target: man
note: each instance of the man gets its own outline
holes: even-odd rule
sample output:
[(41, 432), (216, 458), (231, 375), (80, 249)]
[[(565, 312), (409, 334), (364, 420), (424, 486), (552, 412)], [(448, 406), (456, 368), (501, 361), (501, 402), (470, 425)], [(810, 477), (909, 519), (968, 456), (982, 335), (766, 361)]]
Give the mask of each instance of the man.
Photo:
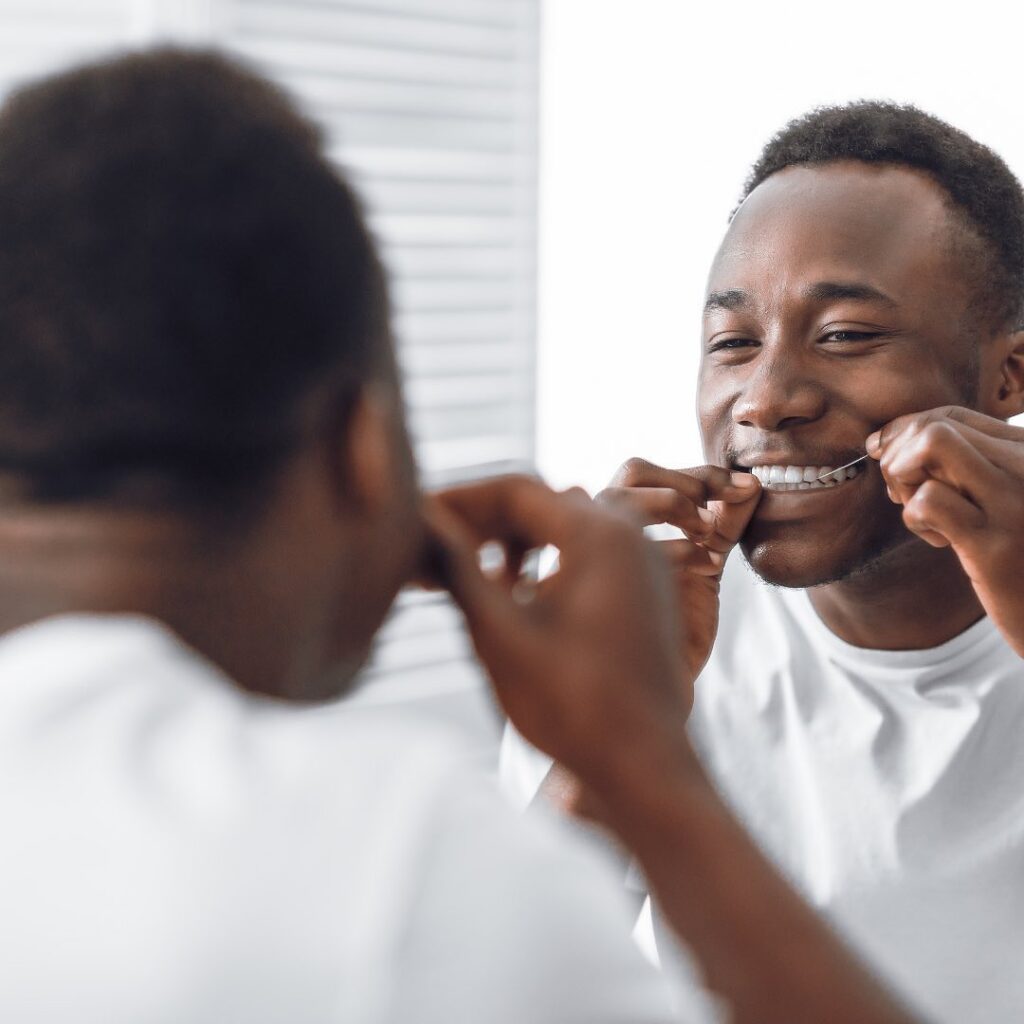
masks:
[[(1024, 552), (1024, 432), (1003, 422), (1024, 410), (1024, 200), (1017, 182), (999, 157), (950, 126), (911, 107), (861, 103), (814, 112), (786, 127), (762, 152), (712, 266), (706, 296), (698, 407), (708, 462), (757, 475), (765, 490), (745, 501), (719, 492), (708, 469), (673, 472), (635, 460), (623, 466), (604, 498), (641, 509), (646, 521), (674, 523), (690, 540), (670, 540), (692, 629), (684, 655), (697, 682), (690, 732), (715, 783), (787, 876), (906, 994), (932, 1017), (953, 1022), (1011, 1020), (1024, 1014), (1024, 662)], [(716, 572), (737, 540), (750, 567), (730, 563), (721, 585), (721, 625)]]
[[(387, 328), (384, 278), (354, 198), (324, 158), (316, 132), (268, 84), (214, 56), (162, 51), (75, 70), (17, 94), (0, 113), (0, 821), (0, 1018), (22, 1024), (176, 1022), (444, 1022), (448, 1024), (698, 1020), (699, 1008), (674, 1008), (665, 984), (630, 943), (628, 914), (599, 863), (546, 822), (522, 822), (481, 784), (467, 779), (449, 737), (395, 712), (339, 708), (326, 718), (307, 709), (346, 690), (400, 584), (427, 570), (458, 599), (500, 700), (519, 729), (587, 784), (608, 826), (636, 853), (674, 926), (692, 942), (712, 982), (734, 1003), (737, 1021), (907, 1022), (749, 844), (705, 780), (681, 726), (690, 697), (667, 564), (629, 521), (573, 492), (557, 495), (533, 479), (511, 479), (457, 489), (424, 505), (418, 497)], [(517, 550), (555, 544), (564, 568), (532, 593), (480, 573), (476, 552), (487, 539), (502, 543), (514, 570)], [(757, 492), (756, 479), (740, 474), (739, 491)]]

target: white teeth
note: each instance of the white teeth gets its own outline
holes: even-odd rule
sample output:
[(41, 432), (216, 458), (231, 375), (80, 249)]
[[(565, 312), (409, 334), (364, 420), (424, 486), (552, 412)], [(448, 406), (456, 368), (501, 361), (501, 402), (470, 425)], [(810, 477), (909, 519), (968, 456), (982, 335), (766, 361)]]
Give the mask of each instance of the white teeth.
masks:
[(764, 487), (783, 490), (804, 490), (814, 488), (834, 487), (847, 479), (852, 479), (862, 468), (858, 465), (836, 469), (829, 466), (800, 466), (760, 465), (750, 469)]

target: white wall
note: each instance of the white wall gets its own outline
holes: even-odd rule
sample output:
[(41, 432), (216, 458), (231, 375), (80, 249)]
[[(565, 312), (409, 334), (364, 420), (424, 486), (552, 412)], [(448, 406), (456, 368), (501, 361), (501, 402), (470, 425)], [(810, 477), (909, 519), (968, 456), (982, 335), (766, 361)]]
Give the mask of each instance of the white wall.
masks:
[(1015, 5), (980, 2), (954, 5), (868, 1), (840, 6), (809, 2), (691, 4), (679, 0), (546, 0), (543, 25), (541, 171), (541, 279), (538, 456), (541, 469), (554, 483), (600, 488), (618, 463), (633, 453), (679, 467), (702, 461), (693, 410), (702, 293), (707, 270), (749, 166), (768, 137), (787, 120), (819, 104), (862, 98), (885, 98), (915, 103), (957, 125), (998, 151), (1019, 174), (1024, 174), (1024, 70), (1016, 27), (1005, 12)]

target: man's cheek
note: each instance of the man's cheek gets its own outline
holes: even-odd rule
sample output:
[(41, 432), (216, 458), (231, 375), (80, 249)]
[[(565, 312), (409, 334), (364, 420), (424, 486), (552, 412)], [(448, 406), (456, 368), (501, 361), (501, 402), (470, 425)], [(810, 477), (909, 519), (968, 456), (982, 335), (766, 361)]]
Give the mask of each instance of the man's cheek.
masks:
[(732, 419), (730, 405), (714, 404), (703, 398), (698, 405), (698, 421), (704, 456), (707, 463), (715, 465), (725, 465), (729, 448)]

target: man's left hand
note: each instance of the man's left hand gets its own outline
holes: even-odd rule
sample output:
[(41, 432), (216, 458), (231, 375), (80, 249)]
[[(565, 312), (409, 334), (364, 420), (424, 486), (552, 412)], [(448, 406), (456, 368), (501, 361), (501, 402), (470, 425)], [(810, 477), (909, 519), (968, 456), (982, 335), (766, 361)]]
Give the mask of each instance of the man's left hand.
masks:
[(892, 500), (902, 505), (905, 525), (930, 545), (953, 547), (985, 610), (1017, 653), (1024, 657), (1024, 430), (992, 417), (962, 407), (948, 406), (898, 418), (867, 438), (867, 454), (878, 460)]

